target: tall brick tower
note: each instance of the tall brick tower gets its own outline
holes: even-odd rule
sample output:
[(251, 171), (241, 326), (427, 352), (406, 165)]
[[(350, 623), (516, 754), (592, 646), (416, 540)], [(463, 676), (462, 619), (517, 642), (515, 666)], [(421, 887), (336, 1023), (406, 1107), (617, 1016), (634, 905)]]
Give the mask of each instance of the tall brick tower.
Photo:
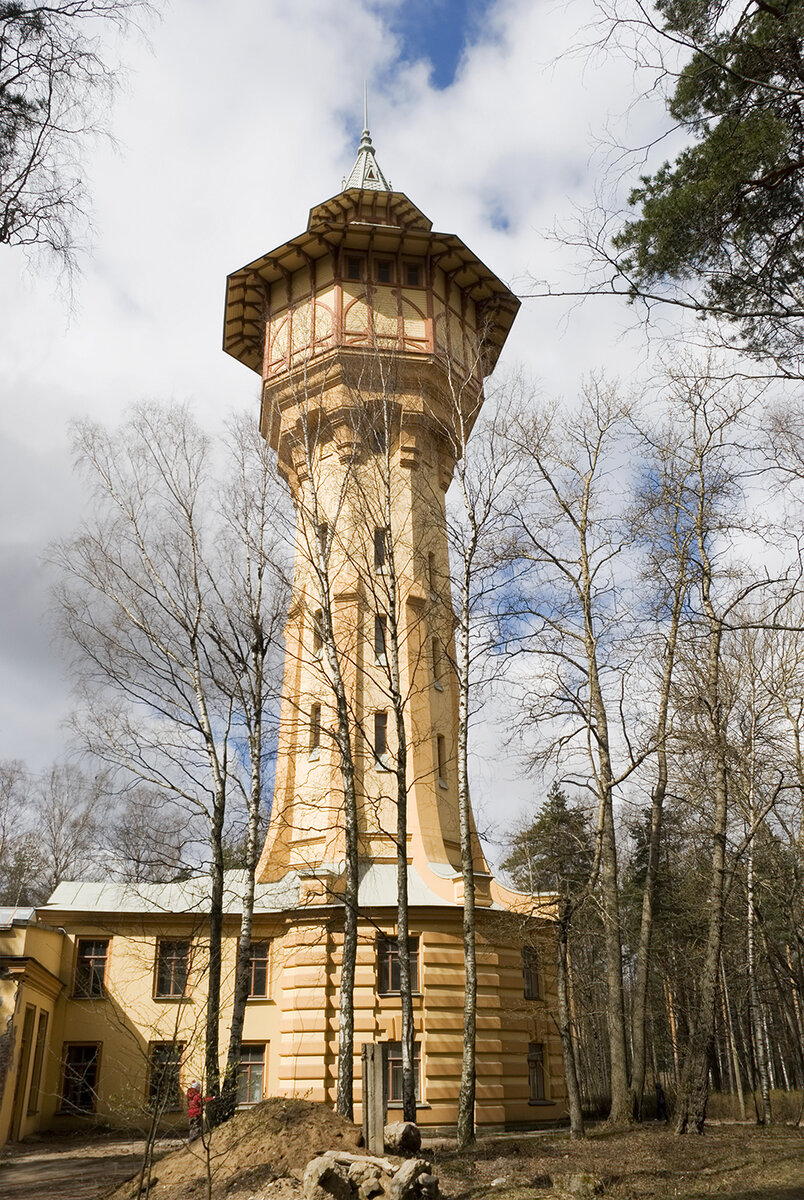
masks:
[[(322, 648), (320, 547), (325, 546), (333, 629), (348, 694), (359, 818), (361, 935), (355, 992), (355, 1041), (377, 1040), (396, 1047), (400, 1028), (398, 984), (377, 940), (394, 938), (396, 905), (394, 765), (398, 747), (388, 708), (388, 619), (397, 621), (399, 684), (405, 698), (410, 922), (417, 958), (416, 1039), (420, 1051), (421, 1122), (445, 1126), (455, 1121), (460, 1065), (463, 988), (459, 817), (456, 773), (457, 687), (450, 665), (453, 631), (445, 497), (463, 441), (482, 403), (484, 377), (493, 369), (519, 306), (517, 298), (456, 235), (435, 232), (425, 214), (386, 181), (365, 128), (354, 167), (339, 194), (311, 209), (306, 231), (228, 276), (223, 348), (261, 376), (260, 429), (277, 454), (278, 469), (289, 485), (296, 512), (294, 590), (286, 628), (286, 650), (275, 793), (258, 879), (266, 889), (289, 888), (281, 946), (280, 1038), (277, 1083), (283, 1092), (333, 1100), (336, 1075), (340, 931), (338, 899), (344, 868), (343, 787), (333, 725), (331, 678)], [(487, 1077), (478, 1090), (479, 1125), (528, 1121), (528, 1047), (539, 1046), (554, 1115), (564, 1105), (556, 1039), (545, 1017), (535, 1032), (533, 1010), (523, 1006), (523, 959), (513, 917), (523, 902), (494, 879), (475, 838), (476, 896), (486, 924), (481, 929), (478, 1064)], [(388, 611), (388, 555), (394, 564), (393, 614)]]
[[(395, 749), (389, 720), (387, 756), (377, 752), (386, 705), (375, 571), (381, 572), (383, 519), (377, 494), (379, 461), (392, 473), (393, 507), (388, 534), (393, 543), (398, 580), (402, 688), (408, 702), (410, 856), (424, 870), (437, 865), (439, 880), (460, 869), (455, 757), (457, 694), (449, 663), (452, 640), (449, 571), (444, 498), (460, 448), (455, 408), (459, 402), (476, 414), (482, 395), (483, 375), (493, 368), (520, 302), (455, 235), (434, 233), (431, 222), (402, 194), (390, 189), (365, 129), (355, 165), (341, 193), (311, 210), (306, 232), (228, 277), (224, 349), (262, 376), (261, 430), (277, 452), (279, 469), (290, 485), (298, 516), (294, 600), (286, 632), (287, 653), (274, 806), (261, 869), (262, 878), (277, 879), (293, 866), (311, 869), (343, 859), (337, 756), (332, 742), (320, 736), (330, 713), (315, 624), (320, 583), (312, 578), (311, 559), (320, 528), (333, 532), (329, 557), (337, 636), (348, 659), (365, 858), (388, 861), (395, 851), (387, 834), (395, 823), (385, 798)], [(368, 480), (357, 498), (345, 475)], [(478, 869), (488, 875), (478, 846)]]

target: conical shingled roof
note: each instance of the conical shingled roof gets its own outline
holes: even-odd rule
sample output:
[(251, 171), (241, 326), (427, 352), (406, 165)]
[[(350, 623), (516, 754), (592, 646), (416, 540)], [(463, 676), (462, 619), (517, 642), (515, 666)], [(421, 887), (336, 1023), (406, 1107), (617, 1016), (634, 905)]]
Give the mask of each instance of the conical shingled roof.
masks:
[(343, 191), (353, 187), (365, 190), (384, 191), (390, 192), (392, 188), (378, 164), (368, 128), (364, 128), (355, 164), (350, 174), (343, 182)]

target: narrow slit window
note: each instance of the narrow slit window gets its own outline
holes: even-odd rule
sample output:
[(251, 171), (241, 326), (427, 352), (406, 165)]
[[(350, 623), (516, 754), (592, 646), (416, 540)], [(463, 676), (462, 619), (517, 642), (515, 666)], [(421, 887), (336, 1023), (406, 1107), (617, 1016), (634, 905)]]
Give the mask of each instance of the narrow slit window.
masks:
[(314, 612), (313, 619), (313, 652), (316, 657), (320, 657), (323, 647), (323, 611), (319, 609)]
[(443, 735), (439, 734), (436, 739), (437, 757), (438, 781), (440, 787), (447, 788), (446, 773), (446, 764), (445, 739)]
[(311, 754), (316, 754), (319, 752), (321, 743), (321, 704), (312, 705), (311, 713), (310, 728), (310, 750)]
[(388, 531), (386, 527), (376, 527), (374, 533), (374, 567), (376, 572), (381, 572), (385, 570), (387, 565)]
[(387, 654), (387, 616), (380, 614), (375, 614), (374, 623), (374, 647), (375, 661), (378, 663), (385, 663)]
[(427, 566), (428, 574), (428, 585), (431, 599), (436, 599), (435, 573), (435, 557), (433, 553), (429, 553)]
[(442, 660), (440, 643), (438, 637), (433, 637), (432, 642), (432, 666), (434, 686), (440, 691), (443, 690), (441, 679)]
[(329, 527), (327, 523), (323, 522), (318, 524), (317, 529), (317, 536), (320, 549), (323, 555), (326, 553), (329, 536)]
[(374, 712), (374, 752), (375, 758), (380, 765), (385, 765), (385, 760), (388, 748), (387, 739), (387, 712)]

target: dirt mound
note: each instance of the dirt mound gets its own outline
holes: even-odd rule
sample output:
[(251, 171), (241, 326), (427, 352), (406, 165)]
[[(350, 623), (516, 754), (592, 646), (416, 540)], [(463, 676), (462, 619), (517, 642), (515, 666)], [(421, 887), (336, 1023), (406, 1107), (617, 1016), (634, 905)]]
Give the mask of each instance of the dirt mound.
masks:
[[(324, 1151), (337, 1149), (360, 1153), (361, 1130), (324, 1105), (296, 1099), (273, 1098), (236, 1115), (205, 1138), (206, 1148), (200, 1140), (160, 1159), (154, 1166), (152, 1174), (156, 1181), (149, 1194), (156, 1200), (201, 1200), (208, 1195), (208, 1177), (212, 1182), (212, 1200), (242, 1194), (254, 1195), (282, 1177), (300, 1179), (309, 1160)], [(113, 1200), (127, 1200), (136, 1194), (136, 1178), (114, 1192)]]

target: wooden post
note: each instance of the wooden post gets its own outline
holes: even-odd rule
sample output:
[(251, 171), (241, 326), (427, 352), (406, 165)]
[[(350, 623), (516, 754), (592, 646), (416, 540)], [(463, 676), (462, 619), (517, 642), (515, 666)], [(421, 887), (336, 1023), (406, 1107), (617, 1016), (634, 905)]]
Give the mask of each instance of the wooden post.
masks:
[(369, 1152), (374, 1155), (383, 1155), (384, 1149), (385, 1099), (382, 1045), (374, 1043), (364, 1043), (362, 1047), (362, 1126), (364, 1142)]

